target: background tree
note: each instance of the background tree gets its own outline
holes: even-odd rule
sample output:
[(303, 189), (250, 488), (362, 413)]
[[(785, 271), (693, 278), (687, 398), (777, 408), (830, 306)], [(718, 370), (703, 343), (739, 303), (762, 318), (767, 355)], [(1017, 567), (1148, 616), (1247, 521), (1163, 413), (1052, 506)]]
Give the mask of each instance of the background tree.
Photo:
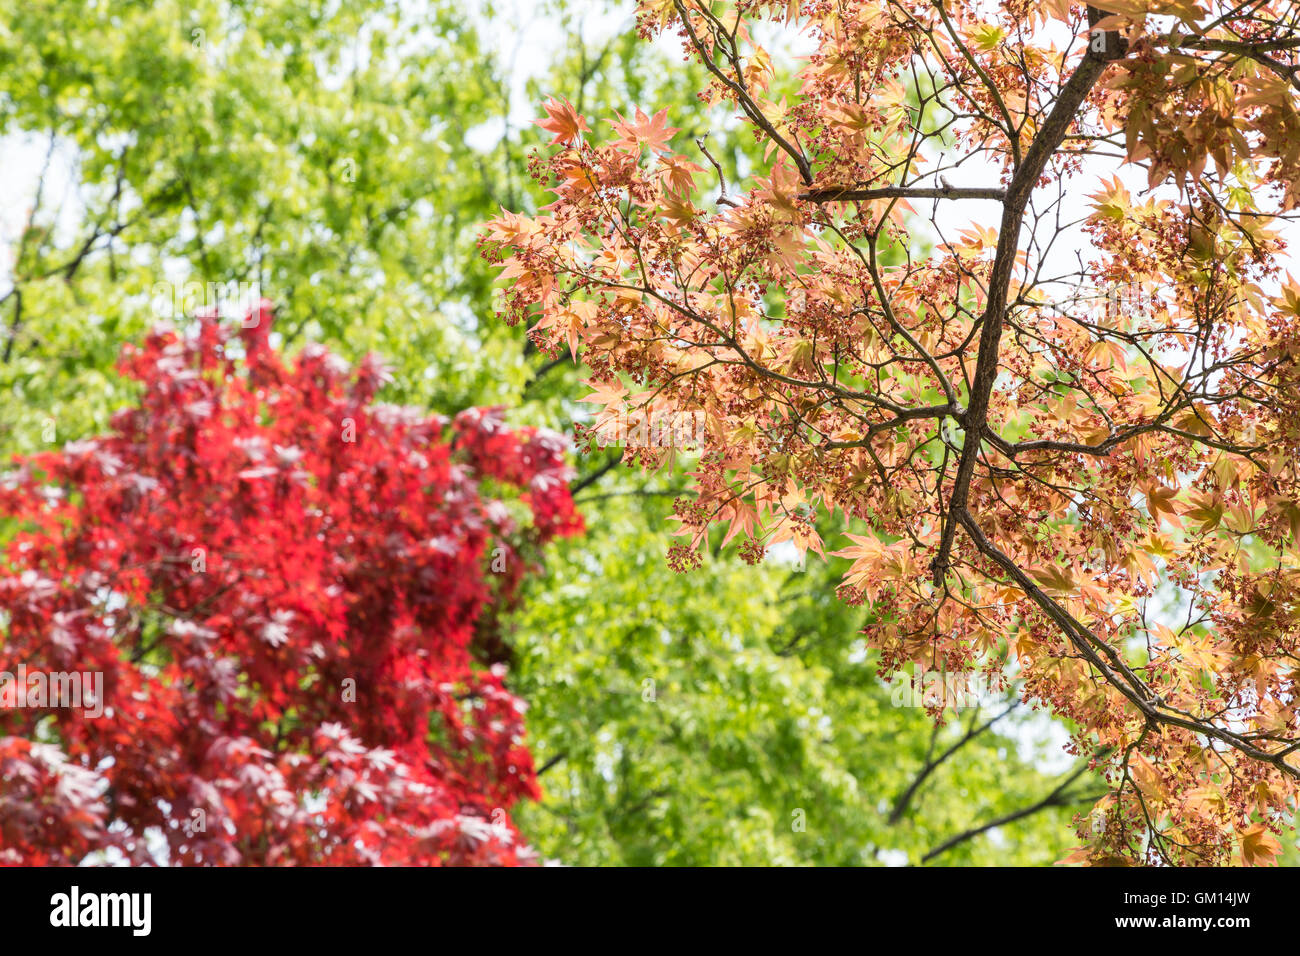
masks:
[[(493, 410), (467, 409), (452, 420), (372, 401), (384, 371), (372, 360), (353, 373), (320, 346), (304, 348), (290, 367), (266, 346), (271, 312), (261, 309), (241, 331), (243, 349), (231, 349), (224, 326), (207, 317), (192, 340), (161, 330), (124, 356), (124, 369), (145, 385), (139, 406), (118, 412), (112, 433), (22, 461), (5, 475), (0, 505), (20, 529), (7, 542), (1, 592), (8, 655), (36, 674), (97, 674), (77, 700), (32, 697), (30, 688), (7, 687), (0, 745), (5, 779), (19, 784), (0, 801), (5, 862), (75, 862), (112, 850), (131, 862), (223, 864), (401, 863), (514, 863), (528, 858), (506, 811), (520, 798), (536, 795), (531, 756), (522, 744), (524, 704), (503, 688), (491, 614), (514, 598), (530, 549), (581, 528), (569, 496), (562, 438), (552, 433), (508, 430)], [(501, 498), (513, 492), (527, 520)]]
[[(696, 422), (700, 460), (673, 510), (684, 540), (669, 551), (675, 568), (696, 568), (715, 524), (754, 562), (779, 543), (823, 554), (819, 521), (834, 515), (857, 526), (836, 554), (852, 560), (841, 594), (872, 609), (864, 633), (888, 673), (903, 665), (1024, 678), (1023, 697), (1075, 723), (1071, 747), (1098, 768), (1110, 790), (1079, 823), (1078, 862), (1272, 863), (1294, 812), (1300, 753), (1293, 680), (1300, 621), (1293, 597), (1300, 571), (1296, 345), (1299, 290), (1276, 281), (1285, 247), (1276, 229), (1295, 205), (1298, 36), (1291, 4), (1008, 4), (796, 3), (648, 0), (639, 7), (642, 34), (674, 33), (710, 77), (700, 99), (739, 110), (768, 158), (744, 194), (700, 205), (693, 187), (709, 172), (675, 151), (664, 113), (614, 119), (611, 135), (563, 100), (550, 100), (540, 122), (555, 146), (533, 168), (555, 199), (539, 216), (504, 215), (488, 225), (487, 242), (505, 258), (505, 312), (549, 352), (582, 350), (604, 432), (638, 419), (665, 426)], [(814, 46), (791, 97), (773, 89), (774, 65), (762, 41), (778, 27), (798, 27)], [(926, 202), (941, 241), (928, 256), (911, 243), (904, 210)], [(995, 220), (947, 239), (952, 203), (994, 202)], [(1080, 223), (1070, 224), (1069, 196), (1096, 189)], [(667, 449), (639, 448), (627, 460), (667, 465)], [(1141, 169), (1143, 199), (1111, 173)], [(1099, 316), (1095, 300), (1120, 292), (1121, 308)], [(988, 170), (976, 184), (950, 184), (964, 171)], [(881, 256), (891, 243), (907, 250), (899, 265)]]

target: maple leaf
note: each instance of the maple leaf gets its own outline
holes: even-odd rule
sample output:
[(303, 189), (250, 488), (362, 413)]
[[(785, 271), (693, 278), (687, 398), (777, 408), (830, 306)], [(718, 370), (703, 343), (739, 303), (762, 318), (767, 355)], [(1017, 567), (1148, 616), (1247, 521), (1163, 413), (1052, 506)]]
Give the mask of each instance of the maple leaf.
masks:
[(1074, 591), (1077, 585), (1073, 571), (1070, 567), (1063, 567), (1053, 564), (1049, 564), (1031, 569), (1031, 574), (1034, 578), (1046, 591), (1060, 595), (1066, 595)]
[(485, 224), (489, 231), (488, 235), (491, 240), (506, 243), (515, 244), (525, 241), (528, 236), (537, 234), (542, 228), (540, 224), (526, 216), (515, 214), (502, 208), (500, 218), (492, 220)]
[(844, 582), (848, 585), (862, 590), (874, 602), (879, 592), (879, 579), (886, 570), (888, 547), (876, 537), (869, 535), (864, 536), (846, 532), (844, 536), (854, 543), (853, 546), (830, 552), (830, 556), (846, 558), (853, 561), (853, 565), (844, 575)]
[(1203, 787), (1189, 793), (1186, 799), (1185, 808), (1190, 812), (1213, 819), (1221, 818), (1227, 810), (1227, 802), (1222, 792), (1212, 787)]
[(622, 383), (616, 380), (608, 382), (603, 382), (596, 380), (584, 380), (580, 383), (593, 389), (592, 393), (579, 399), (579, 401), (599, 404), (609, 407), (615, 405), (621, 405), (628, 390)]
[(730, 503), (724, 513), (729, 519), (728, 529), (721, 543), (724, 547), (739, 534), (743, 534), (749, 537), (753, 537), (757, 524), (757, 513), (755, 508), (743, 501), (738, 500)]
[(1208, 493), (1193, 492), (1190, 497), (1192, 504), (1184, 510), (1183, 515), (1195, 522), (1200, 522), (1200, 532), (1209, 532), (1219, 525), (1226, 507), (1224, 500), (1218, 493)]
[(1256, 824), (1241, 832), (1240, 837), (1240, 850), (1243, 866), (1271, 866), (1277, 864), (1277, 858), (1281, 851), (1280, 843), (1264, 824)]
[(678, 191), (665, 190), (660, 203), (660, 208), (668, 221), (678, 226), (685, 226), (691, 223), (698, 215), (699, 211), (689, 199), (689, 192), (685, 189)]
[(679, 156), (665, 155), (660, 160), (665, 191), (687, 196), (694, 187), (694, 174), (703, 171), (700, 166)]
[(619, 114), (617, 121), (610, 121), (620, 138), (613, 143), (617, 147), (638, 151), (643, 146), (647, 146), (655, 153), (669, 153), (668, 141), (679, 129), (666, 127), (667, 109), (661, 109), (652, 117), (648, 116), (638, 107), (635, 111), (635, 122), (629, 122)]
[(543, 106), (547, 114), (545, 118), (534, 120), (534, 124), (554, 135), (549, 144), (571, 144), (577, 141), (583, 132), (591, 132), (584, 117), (577, 113), (576, 108), (567, 100), (557, 100), (553, 99), (545, 102)]
[(1179, 517), (1180, 509), (1176, 501), (1178, 489), (1165, 486), (1157, 482), (1145, 484), (1143, 489), (1147, 502), (1147, 509), (1158, 527), (1167, 518), (1175, 527), (1182, 527), (1182, 523)]

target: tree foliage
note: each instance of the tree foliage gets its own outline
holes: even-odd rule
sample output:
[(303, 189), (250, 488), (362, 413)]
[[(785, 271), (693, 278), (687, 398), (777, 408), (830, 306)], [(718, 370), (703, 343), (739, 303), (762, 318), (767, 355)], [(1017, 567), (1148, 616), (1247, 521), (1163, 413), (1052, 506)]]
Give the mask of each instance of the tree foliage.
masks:
[(112, 433), (25, 460), (3, 478), (0, 506), (20, 528), (7, 542), (0, 600), (5, 609), (6, 654), (34, 672), (102, 674), (98, 700), (35, 700), (3, 716), (4, 777), (25, 784), (0, 802), (0, 830), (6, 862), (77, 862), (91, 852), (114, 850), (133, 862), (156, 861), (160, 834), (167, 862), (239, 864), (514, 862), (528, 858), (506, 812), (519, 798), (537, 796), (531, 757), (521, 743), (523, 703), (504, 688), (493, 615), (515, 596), (532, 548), (582, 527), (570, 500), (560, 435), (505, 427), (498, 411), (469, 409), (450, 419), (373, 401), (385, 373), (373, 360), (352, 371), (322, 347), (307, 347), (288, 366), (265, 345), (272, 315), (263, 308), (241, 330), (245, 357), (233, 357), (223, 325), (208, 317), (194, 339), (161, 330), (124, 356), (124, 371), (145, 386), (140, 404), (117, 413)]
[(577, 500), (589, 522), (586, 535), (557, 543), (546, 580), (530, 580), (511, 636), (518, 650), (514, 690), (530, 702), (528, 729), (544, 799), (518, 809), (520, 828), (564, 862), (592, 865), (868, 865), (918, 863), (947, 842), (1004, 817), (1034, 809), (984, 839), (965, 838), (926, 860), (939, 865), (1047, 864), (1069, 850), (1069, 820), (1101, 792), (1094, 780), (1075, 778), (1046, 806), (1037, 806), (1077, 769), (1052, 754), (1058, 745), (1035, 716), (1006, 693), (955, 714), (939, 727), (921, 706), (908, 707), (877, 675), (876, 658), (854, 634), (864, 614), (835, 599), (835, 572), (812, 563), (802, 570), (776, 560), (754, 569), (719, 551), (692, 575), (674, 575), (663, 566), (662, 497), (638, 497), (638, 508), (612, 509), (580, 493)]

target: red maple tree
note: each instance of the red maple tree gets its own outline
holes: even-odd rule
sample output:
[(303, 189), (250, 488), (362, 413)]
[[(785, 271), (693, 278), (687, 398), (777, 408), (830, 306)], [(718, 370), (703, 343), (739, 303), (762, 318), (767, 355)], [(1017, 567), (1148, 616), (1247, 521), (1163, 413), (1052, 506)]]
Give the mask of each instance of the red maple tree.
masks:
[(512, 803), (537, 794), (533, 761), (522, 741), (524, 705), (503, 686), (505, 650), (493, 612), (508, 605), (544, 541), (582, 530), (568, 491), (563, 439), (546, 431), (506, 428), (499, 409), (467, 409), (451, 419), (373, 401), (386, 376), (380, 363), (369, 358), (354, 370), (321, 347), (309, 346), (288, 362), (267, 345), (272, 315), (264, 302), (234, 338), (213, 316), (201, 317), (195, 336), (163, 328), (123, 354), (120, 369), (143, 385), (139, 402), (116, 415), (110, 434), (20, 461), (0, 479), (0, 511), (12, 520), (0, 572), (0, 618), (9, 669), (23, 663), (29, 673), (102, 673), (102, 702), (0, 709), (0, 862), (44, 865), (102, 859), (189, 864), (515, 864), (531, 858), (507, 814)]

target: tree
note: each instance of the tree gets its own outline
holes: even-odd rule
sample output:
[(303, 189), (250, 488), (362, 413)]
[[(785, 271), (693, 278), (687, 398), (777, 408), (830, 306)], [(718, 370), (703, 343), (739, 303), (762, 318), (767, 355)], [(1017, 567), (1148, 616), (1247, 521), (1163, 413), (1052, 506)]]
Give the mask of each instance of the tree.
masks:
[[(1044, 864), (1069, 852), (1071, 818), (1102, 792), (1093, 779), (1075, 779), (1048, 804), (1039, 805), (1079, 768), (1056, 756), (1044, 720), (1006, 694), (991, 695), (985, 706), (947, 712), (950, 721), (938, 727), (921, 706), (906, 706), (876, 674), (876, 658), (855, 635), (863, 611), (835, 600), (835, 571), (810, 561), (802, 571), (775, 559), (756, 569), (720, 552), (692, 575), (676, 575), (663, 566), (661, 526), (653, 520), (666, 501), (615, 485), (608, 491), (576, 494), (589, 528), (582, 537), (563, 540), (548, 555), (548, 575), (528, 581), (510, 638), (517, 653), (511, 688), (529, 702), (528, 731), (544, 797), (518, 807), (515, 821), (540, 849), (567, 863), (587, 865), (876, 865), (901, 862), (967, 865)], [(1020, 813), (988, 840), (972, 831)], [(608, 507), (629, 500), (640, 504), (635, 510)]]
[[(386, 371), (373, 359), (353, 371), (321, 347), (308, 347), (287, 365), (267, 344), (272, 314), (265, 306), (249, 314), (236, 341), (209, 315), (192, 338), (161, 329), (123, 356), (123, 371), (144, 386), (139, 404), (117, 413), (112, 433), (25, 459), (0, 484), (0, 506), (20, 527), (7, 541), (0, 590), (7, 657), (26, 669), (0, 686), (0, 829), (5, 863), (71, 863), (109, 850), (132, 862), (249, 864), (516, 863), (531, 858), (507, 812), (519, 798), (537, 796), (532, 758), (522, 743), (524, 704), (505, 688), (502, 646), (494, 612), (511, 603), (539, 545), (582, 529), (568, 490), (563, 439), (551, 432), (505, 428), (498, 409), (469, 409), (450, 419), (372, 401)], [(84, 678), (54, 692), (62, 674)]]
[(528, 377), (517, 337), (474, 322), (475, 308), (487, 299), (492, 277), (463, 237), (525, 178), (500, 156), (472, 146), (471, 127), (504, 118), (511, 106), (502, 67), (461, 5), (439, 0), (401, 6), (370, 0), (323, 10), (294, 0), (252, 5), (219, 0), (89, 7), (66, 0), (0, 0), (0, 66), (13, 81), (0, 108), (0, 131), (33, 150), (31, 202), (16, 221), (0, 274), (0, 386), (18, 398), (0, 410), (0, 435), (6, 446), (28, 451), (99, 431), (130, 394), (112, 371), (120, 348), (161, 319), (177, 321), (196, 309), (221, 305), (238, 321), (245, 291), (277, 302), (276, 334), (286, 346), (317, 340), (353, 363), (373, 350), (396, 364), (390, 397), (442, 410), (503, 403)]
[[(782, 542), (821, 554), (829, 515), (857, 526), (835, 555), (851, 560), (840, 595), (870, 608), (864, 634), (888, 673), (904, 665), (1024, 679), (1024, 699), (1074, 723), (1071, 747), (1099, 770), (1109, 790), (1077, 824), (1083, 843), (1068, 859), (1081, 862), (1270, 863), (1295, 808), (1300, 742), (1294, 687), (1300, 612), (1293, 595), (1300, 576), (1300, 374), (1300, 287), (1278, 281), (1285, 247), (1277, 231), (1295, 205), (1300, 41), (1285, 4), (1216, 5), (1110, 0), (1103, 9), (1076, 4), (812, 3), (645, 0), (638, 25), (645, 36), (672, 31), (711, 77), (700, 99), (737, 108), (769, 159), (748, 188), (700, 206), (692, 197), (716, 172), (675, 152), (664, 112), (615, 116), (609, 138), (567, 101), (550, 100), (539, 124), (553, 139), (532, 170), (555, 199), (539, 216), (504, 212), (485, 231), (487, 255), (503, 260), (504, 311), (550, 353), (579, 352), (590, 369), (597, 435), (614, 435), (631, 422), (687, 439), (700, 461), (672, 512), (684, 540), (668, 551), (676, 569), (697, 568), (715, 526), (752, 562)], [(758, 38), (796, 24), (813, 44), (792, 97), (770, 95), (775, 67)], [(994, 202), (996, 222), (947, 237), (953, 205)], [(938, 245), (921, 256), (904, 212), (927, 204)], [(680, 448), (636, 447), (627, 459), (664, 466)], [(1080, 228), (1069, 227), (1069, 198), (1094, 188)], [(947, 177), (983, 165), (985, 182), (951, 185)], [(883, 258), (890, 245), (907, 254), (898, 266)]]
[[(529, 734), (541, 769), (542, 801), (520, 806), (516, 819), (540, 850), (560, 860), (590, 864), (875, 864), (908, 860), (943, 864), (1044, 863), (1068, 849), (1069, 819), (1098, 788), (1086, 780), (1043, 802), (1073, 770), (1048, 748), (1064, 734), (1024, 706), (1002, 716), (1007, 701), (955, 714), (948, 726), (935, 727), (921, 708), (897, 707), (892, 689), (876, 677), (876, 655), (854, 637), (862, 612), (836, 602), (825, 570), (774, 561), (757, 570), (717, 551), (708, 570), (678, 579), (657, 559), (664, 504), (681, 491), (676, 478), (615, 468), (617, 453), (591, 454), (573, 486), (589, 525), (586, 535), (557, 544), (544, 577), (529, 580), (510, 640), (517, 651), (511, 686), (529, 701)], [(701, 109), (692, 92), (708, 79), (700, 64), (675, 65), (672, 51), (640, 42), (633, 31), (587, 41), (581, 16), (566, 21), (567, 49), (553, 71), (529, 86), (532, 94), (564, 97), (599, 114), (635, 113), (634, 103), (698, 105), (680, 118), (682, 140), (702, 139), (729, 184), (762, 162), (762, 149), (721, 103)], [(567, 354), (538, 364), (538, 375), (524, 392), (527, 415), (544, 412), (555, 427), (590, 420), (591, 404), (571, 402), (577, 394)], [(989, 839), (977, 838), (983, 826), (1010, 817)], [(530, 211), (546, 201), (544, 192), (525, 193)], [(717, 184), (703, 181), (696, 193), (716, 196)]]

